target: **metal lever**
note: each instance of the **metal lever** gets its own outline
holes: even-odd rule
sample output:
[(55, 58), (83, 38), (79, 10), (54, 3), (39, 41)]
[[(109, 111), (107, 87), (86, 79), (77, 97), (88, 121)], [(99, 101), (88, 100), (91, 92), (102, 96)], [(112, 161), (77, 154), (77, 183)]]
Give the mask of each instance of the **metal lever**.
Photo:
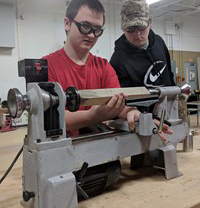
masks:
[(86, 199), (90, 198), (89, 197), (87, 193), (83, 190), (79, 184), (76, 184), (77, 188), (77, 191)]
[(88, 167), (88, 163), (86, 162), (84, 162), (80, 170), (80, 173), (78, 179), (77, 179), (79, 182), (83, 180), (82, 179), (86, 172)]
[(88, 163), (86, 162), (84, 162), (81, 169), (77, 179), (76, 187), (77, 185), (77, 191), (86, 199), (90, 198), (89, 197), (87, 193), (83, 190), (81, 186), (82, 184), (82, 179), (86, 172), (88, 167)]
[[(170, 121), (166, 120), (164, 120), (164, 124), (168, 125), (170, 127), (172, 124)], [(160, 117), (156, 116), (158, 115), (153, 115), (153, 119), (155, 119), (159, 121), (160, 121)]]
[(158, 128), (154, 128), (153, 131), (154, 134), (157, 134), (162, 130), (163, 126), (165, 120), (166, 110), (162, 110), (161, 113), (160, 124)]

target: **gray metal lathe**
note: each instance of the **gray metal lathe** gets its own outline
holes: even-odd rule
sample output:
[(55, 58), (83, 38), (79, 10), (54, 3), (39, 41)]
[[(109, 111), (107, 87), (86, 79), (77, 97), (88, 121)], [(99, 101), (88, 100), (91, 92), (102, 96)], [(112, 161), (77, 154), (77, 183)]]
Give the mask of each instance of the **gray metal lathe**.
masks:
[[(25, 207), (36, 208), (78, 208), (78, 195), (87, 198), (94, 193), (102, 190), (117, 181), (120, 174), (120, 164), (119, 159), (132, 156), (131, 164), (132, 168), (142, 165), (153, 165), (158, 166), (165, 170), (165, 175), (167, 179), (174, 178), (180, 176), (177, 164), (176, 151), (176, 147), (179, 142), (187, 138), (188, 132), (188, 125), (178, 118), (178, 112), (177, 95), (181, 93), (190, 91), (188, 88), (170, 87), (157, 88), (149, 91), (151, 95), (155, 95), (154, 100), (145, 98), (126, 102), (129, 105), (144, 107), (140, 119), (134, 132), (130, 132), (125, 121), (118, 120), (110, 122), (112, 129), (111, 129), (100, 123), (94, 132), (74, 138), (70, 138), (66, 136), (66, 131), (64, 111), (66, 107), (70, 110), (77, 110), (81, 102), (81, 92), (71, 87), (65, 94), (58, 83), (43, 83), (28, 83), (27, 94), (23, 95), (16, 89), (10, 89), (8, 95), (8, 105), (10, 113), (14, 118), (20, 116), (25, 109), (29, 112), (28, 129), (28, 133), (24, 140), (23, 153), (23, 203)], [(157, 134), (159, 130), (152, 120), (152, 114), (147, 112), (148, 105), (157, 102), (153, 112), (160, 118), (161, 126), (165, 122), (172, 125), (170, 128), (175, 132), (171, 135), (166, 135), (167, 141), (163, 142)]]

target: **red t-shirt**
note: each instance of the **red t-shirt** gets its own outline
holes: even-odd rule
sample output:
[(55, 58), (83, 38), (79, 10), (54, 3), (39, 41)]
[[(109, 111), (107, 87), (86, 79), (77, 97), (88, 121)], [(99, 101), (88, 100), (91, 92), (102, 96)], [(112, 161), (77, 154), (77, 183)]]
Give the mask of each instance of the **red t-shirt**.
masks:
[[(119, 88), (120, 86), (117, 75), (112, 67), (107, 60), (93, 55), (90, 53), (87, 61), (85, 65), (79, 65), (72, 61), (65, 52), (63, 48), (47, 56), (43, 57), (43, 59), (47, 59), (48, 63), (48, 74), (50, 82), (57, 82), (60, 84), (64, 91), (70, 86), (74, 86), (79, 90), (91, 89), (112, 88)], [(89, 108), (87, 107), (80, 106), (79, 110), (84, 110)]]

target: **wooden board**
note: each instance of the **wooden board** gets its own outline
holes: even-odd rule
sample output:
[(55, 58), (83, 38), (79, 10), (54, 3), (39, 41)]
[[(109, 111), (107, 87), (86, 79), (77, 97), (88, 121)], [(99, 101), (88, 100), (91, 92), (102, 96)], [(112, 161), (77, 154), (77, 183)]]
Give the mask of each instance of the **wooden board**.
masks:
[(101, 105), (105, 104), (110, 100), (112, 96), (116, 94), (123, 93), (129, 98), (134, 98), (132, 99), (139, 98), (143, 98), (150, 97), (152, 96), (148, 90), (144, 87), (132, 87), (130, 88), (114, 88), (104, 89), (86, 90), (79, 90), (80, 95), (81, 99), (80, 104), (82, 106), (86, 106)]

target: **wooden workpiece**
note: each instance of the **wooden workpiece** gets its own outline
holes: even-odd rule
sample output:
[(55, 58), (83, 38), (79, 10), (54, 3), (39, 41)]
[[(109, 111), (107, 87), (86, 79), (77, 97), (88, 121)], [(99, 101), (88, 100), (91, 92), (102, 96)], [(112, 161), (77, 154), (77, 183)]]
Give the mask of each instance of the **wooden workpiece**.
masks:
[(80, 103), (81, 106), (86, 106), (101, 105), (105, 104), (110, 100), (112, 96), (120, 93), (124, 93), (128, 98), (134, 98), (132, 99), (141, 98), (145, 98), (150, 97), (152, 96), (148, 90), (144, 87), (132, 87), (130, 88), (116, 88), (104, 89), (86, 90), (79, 90), (80, 98), (81, 98)]

